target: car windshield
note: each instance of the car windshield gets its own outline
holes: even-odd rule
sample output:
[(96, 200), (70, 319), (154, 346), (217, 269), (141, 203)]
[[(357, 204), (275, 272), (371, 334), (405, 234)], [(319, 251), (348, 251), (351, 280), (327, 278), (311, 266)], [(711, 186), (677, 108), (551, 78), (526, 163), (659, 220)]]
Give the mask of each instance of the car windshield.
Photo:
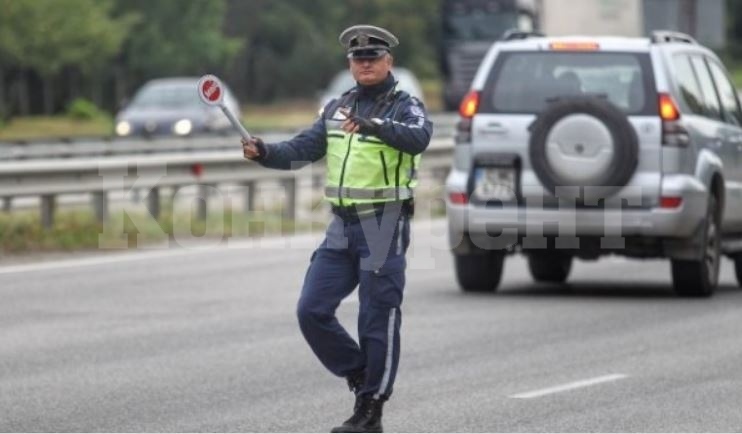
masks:
[(648, 55), (640, 53), (576, 52), (505, 52), (500, 56), (493, 75), (490, 79), (488, 101), (490, 107), (494, 112), (513, 113), (540, 113), (548, 103), (562, 97), (589, 95), (605, 98), (628, 114), (637, 114), (651, 111), (652, 107), (646, 89), (651, 85), (647, 77), (651, 77)]
[(153, 85), (143, 88), (135, 97), (132, 102), (131, 106), (138, 108), (173, 108), (192, 107), (197, 106), (200, 102), (196, 90), (196, 83), (192, 85), (183, 84), (173, 85)]

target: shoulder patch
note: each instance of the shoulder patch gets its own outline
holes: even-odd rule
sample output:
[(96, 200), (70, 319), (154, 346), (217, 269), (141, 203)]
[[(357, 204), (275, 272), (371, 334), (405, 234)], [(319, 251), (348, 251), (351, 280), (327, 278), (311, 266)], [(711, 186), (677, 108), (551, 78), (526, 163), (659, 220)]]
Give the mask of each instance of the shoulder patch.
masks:
[(420, 105), (420, 101), (416, 97), (412, 96), (410, 96), (410, 101), (414, 106), (418, 106)]
[(421, 107), (418, 106), (418, 105), (414, 105), (410, 107), (410, 113), (415, 116), (418, 117), (425, 117), (425, 114)]

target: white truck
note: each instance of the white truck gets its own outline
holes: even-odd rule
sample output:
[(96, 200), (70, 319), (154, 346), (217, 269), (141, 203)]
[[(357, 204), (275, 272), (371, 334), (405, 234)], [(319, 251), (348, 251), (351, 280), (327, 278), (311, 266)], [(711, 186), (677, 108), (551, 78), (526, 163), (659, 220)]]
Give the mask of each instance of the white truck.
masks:
[(702, 44), (711, 48), (722, 48), (725, 42), (725, 0), (703, 0), (701, 8), (701, 0), (537, 0), (538, 29), (549, 36), (582, 35), (607, 35), (633, 37), (645, 36), (658, 29), (673, 30), (689, 34)]

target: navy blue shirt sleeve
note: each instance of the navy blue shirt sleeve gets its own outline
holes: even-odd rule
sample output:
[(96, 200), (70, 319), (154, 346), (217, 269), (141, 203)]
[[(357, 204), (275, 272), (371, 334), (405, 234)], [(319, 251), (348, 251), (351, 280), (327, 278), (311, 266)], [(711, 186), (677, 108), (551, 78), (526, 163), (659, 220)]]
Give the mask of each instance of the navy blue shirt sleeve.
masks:
[(292, 139), (286, 141), (273, 144), (265, 144), (260, 150), (261, 157), (255, 161), (267, 168), (286, 170), (291, 170), (298, 169), (323, 158), (326, 153), (327, 143), (326, 131), (323, 112), (311, 127), (303, 131)]
[(414, 155), (422, 153), (428, 147), (433, 131), (433, 125), (427, 114), (423, 104), (416, 97), (410, 97), (400, 102), (401, 105), (394, 119), (384, 119), (384, 123), (380, 125), (377, 136), (390, 146), (409, 154)]

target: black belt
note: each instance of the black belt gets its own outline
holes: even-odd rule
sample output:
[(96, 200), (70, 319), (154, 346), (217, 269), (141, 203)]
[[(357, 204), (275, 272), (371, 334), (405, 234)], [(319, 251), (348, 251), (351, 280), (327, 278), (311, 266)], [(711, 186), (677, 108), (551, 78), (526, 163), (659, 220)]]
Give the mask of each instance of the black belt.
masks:
[(333, 205), (331, 208), (332, 213), (347, 222), (356, 222), (368, 217), (377, 216), (383, 213), (385, 209), (392, 209), (396, 206), (401, 207), (401, 213), (406, 216), (412, 216), (414, 213), (414, 203), (412, 199), (408, 199), (401, 201), (395, 201), (366, 204), (361, 204), (341, 207)]

